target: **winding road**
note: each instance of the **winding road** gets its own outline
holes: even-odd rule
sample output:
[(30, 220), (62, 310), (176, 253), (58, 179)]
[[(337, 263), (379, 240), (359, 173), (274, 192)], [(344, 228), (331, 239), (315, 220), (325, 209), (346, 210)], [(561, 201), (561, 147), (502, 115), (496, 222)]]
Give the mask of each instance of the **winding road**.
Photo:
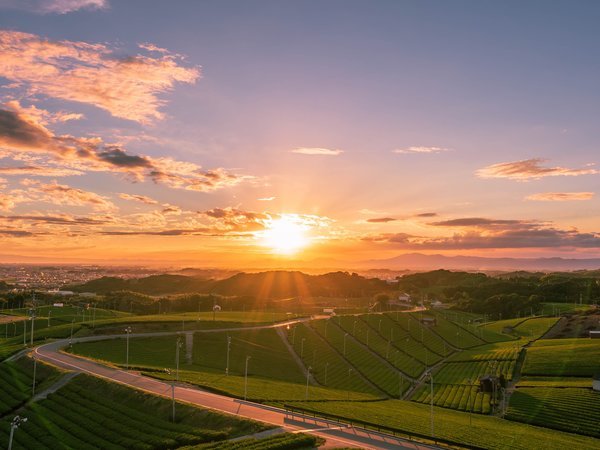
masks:
[[(327, 420), (290, 412), (286, 410), (216, 394), (195, 388), (175, 384), (174, 395), (177, 400), (199, 406), (267, 423), (279, 427), (287, 432), (304, 432), (326, 439), (325, 448), (346, 447), (369, 449), (417, 449), (422, 450), (439, 448), (418, 442)], [(38, 346), (34, 350), (35, 356), (40, 360), (70, 371), (85, 373), (164, 397), (171, 397), (172, 392), (171, 384), (135, 373), (104, 365), (97, 362), (60, 351), (69, 344), (69, 338)], [(124, 338), (122, 334), (117, 335), (91, 336), (72, 339), (72, 343)], [(144, 337), (179, 334), (173, 332), (131, 334), (130, 337)], [(289, 322), (274, 325), (277, 326), (287, 326)], [(272, 324), (260, 327), (274, 327)], [(224, 330), (206, 330), (207, 332)]]

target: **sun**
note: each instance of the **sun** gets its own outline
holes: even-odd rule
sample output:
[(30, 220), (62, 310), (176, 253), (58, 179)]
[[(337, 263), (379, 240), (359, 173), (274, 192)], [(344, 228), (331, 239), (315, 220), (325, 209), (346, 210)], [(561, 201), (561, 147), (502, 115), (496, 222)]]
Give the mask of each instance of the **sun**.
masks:
[(301, 219), (293, 215), (282, 215), (280, 219), (274, 220), (268, 223), (266, 230), (260, 233), (262, 240), (262, 244), (271, 248), (274, 252), (287, 255), (296, 253), (306, 247), (311, 242), (307, 235), (308, 227)]

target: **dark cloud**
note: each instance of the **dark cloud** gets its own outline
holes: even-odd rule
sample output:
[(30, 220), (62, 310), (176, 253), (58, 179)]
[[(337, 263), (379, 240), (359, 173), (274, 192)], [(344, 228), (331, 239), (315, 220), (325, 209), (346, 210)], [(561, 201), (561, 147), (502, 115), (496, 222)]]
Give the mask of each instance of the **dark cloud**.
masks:
[(135, 155), (130, 155), (121, 149), (117, 148), (111, 148), (108, 150), (102, 151), (98, 153), (98, 159), (115, 166), (130, 168), (150, 168), (153, 166), (151, 161), (144, 157)]
[(77, 216), (63, 215), (11, 215), (9, 216), (0, 216), (0, 220), (12, 222), (17, 221), (28, 221), (36, 223), (43, 223), (61, 225), (105, 225), (113, 222), (112, 218), (93, 218)]
[(437, 213), (433, 212), (427, 212), (425, 213), (421, 213), (414, 216), (417, 217), (426, 218), (433, 217), (437, 217), (438, 215)]
[(514, 225), (527, 224), (528, 223), (523, 221), (517, 220), (505, 220), (472, 217), (468, 218), (463, 218), (441, 221), (428, 223), (433, 226), (454, 227), (478, 227), (501, 226), (507, 226)]
[(0, 229), (0, 236), (9, 237), (29, 237), (35, 235), (32, 233), (24, 230), (6, 229)]
[(388, 217), (385, 217), (381, 218), (377, 218), (367, 219), (367, 222), (372, 223), (386, 223), (394, 221), (398, 220), (397, 219)]

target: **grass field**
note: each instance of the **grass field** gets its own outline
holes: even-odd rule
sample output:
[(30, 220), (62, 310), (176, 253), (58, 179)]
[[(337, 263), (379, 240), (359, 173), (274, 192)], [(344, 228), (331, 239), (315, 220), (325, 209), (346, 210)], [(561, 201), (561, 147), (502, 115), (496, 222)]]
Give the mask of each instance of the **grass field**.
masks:
[[(499, 418), (481, 415), (472, 415), (470, 426), (468, 414), (448, 409), (434, 407), (434, 433), (436, 437), (480, 448), (497, 449), (547, 450), (551, 448), (561, 449), (566, 448), (582, 450), (598, 450), (598, 439), (505, 420)], [(341, 402), (317, 402), (293, 405), (310, 410), (346, 418), (375, 426), (379, 424), (389, 428), (408, 433), (430, 436), (430, 406), (411, 402), (396, 400), (363, 403)]]
[(221, 442), (185, 447), (181, 447), (179, 450), (233, 450), (262, 450), (266, 449), (273, 450), (289, 450), (315, 448), (318, 441), (316, 437), (304, 434), (281, 433), (274, 436), (261, 439), (250, 438), (232, 442)]
[(590, 377), (598, 371), (600, 358), (600, 341), (586, 338), (573, 338), (571, 339), (550, 339), (540, 340), (527, 349), (523, 374), (528, 375), (551, 376), (586, 376)]
[(519, 387), (512, 395), (506, 417), (509, 419), (592, 436), (600, 438), (600, 396), (590, 388), (562, 388), (542, 387), (524, 388)]
[(451, 356), (448, 361), (453, 362), (468, 361), (491, 360), (516, 360), (521, 350), (521, 344), (517, 341), (511, 341), (507, 342), (495, 343), (479, 346), (473, 349), (462, 351)]
[[(80, 375), (46, 399), (27, 406), (18, 414), (29, 419), (15, 433), (15, 449), (65, 449), (69, 448), (86, 449), (98, 448), (115, 449), (163, 449), (212, 442), (253, 433), (269, 428), (263, 424), (181, 404), (177, 404), (175, 424), (171, 420), (171, 402), (167, 399), (154, 396), (88, 376)], [(12, 416), (6, 416), (0, 423), (0, 441), (7, 442)]]
[[(298, 383), (277, 380), (252, 374), (252, 366), (250, 361), (247, 383), (247, 399), (253, 401), (279, 404), (289, 401), (303, 401), (307, 399), (311, 401), (316, 399), (329, 401), (350, 400), (374, 400), (381, 397), (366, 393), (309, 385), (307, 397), (306, 392), (306, 382)], [(189, 370), (185, 367), (179, 374), (180, 381), (202, 387), (214, 392), (239, 398), (244, 398), (245, 388), (245, 381), (244, 376), (236, 375), (226, 375), (221, 371), (207, 369), (199, 370)], [(152, 377), (168, 381), (172, 381), (173, 375), (169, 375), (162, 371), (156, 372), (142, 372)]]
[[(255, 400), (279, 402), (290, 399), (303, 400), (306, 395), (306, 378), (279, 337), (272, 329), (227, 332), (195, 333), (192, 364), (187, 364), (185, 357), (185, 339), (180, 350), (180, 363), (179, 380), (207, 388), (213, 391), (237, 397), (244, 397), (244, 379), (246, 356), (251, 356), (248, 365), (248, 396)], [(176, 376), (167, 374), (164, 369), (169, 368), (173, 371), (176, 367), (176, 356), (177, 335), (169, 336), (141, 338), (130, 338), (129, 359), (130, 367), (138, 368), (154, 377), (169, 380)], [(328, 381), (330, 388), (322, 386), (309, 386), (309, 396), (313, 398), (334, 399), (373, 399), (377, 393), (354, 374), (349, 377), (342, 376), (341, 383), (336, 382), (334, 366)], [(124, 367), (126, 362), (126, 339), (73, 344), (71, 352), (115, 364)], [(230, 376), (225, 375), (228, 336), (232, 338), (230, 350)]]
[(557, 318), (538, 317), (527, 319), (519, 324), (514, 329), (514, 333), (518, 336), (529, 340), (538, 339), (541, 337), (560, 320)]

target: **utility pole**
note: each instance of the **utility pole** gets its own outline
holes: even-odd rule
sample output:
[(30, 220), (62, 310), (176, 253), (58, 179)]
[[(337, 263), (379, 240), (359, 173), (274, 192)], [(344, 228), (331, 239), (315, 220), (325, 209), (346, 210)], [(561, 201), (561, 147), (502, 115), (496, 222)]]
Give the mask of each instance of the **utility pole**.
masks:
[(310, 365), (307, 370), (307, 376), (306, 387), (305, 396), (305, 400), (308, 400), (308, 391), (309, 387), (310, 371), (311, 373), (312, 368)]
[(33, 366), (33, 371), (32, 390), (32, 398), (35, 394), (36, 382), (36, 376), (37, 360), (34, 354), (33, 358), (34, 368)]
[(226, 368), (225, 372), (227, 376), (229, 373), (229, 366), (230, 354), (231, 336), (227, 336), (227, 351), (226, 364)]
[(324, 383), (324, 385), (327, 385), (327, 375), (329, 362), (326, 362), (325, 365)]
[(25, 347), (27, 346), (26, 341), (26, 330), (27, 330), (26, 326), (27, 320), (23, 320), (24, 329), (23, 330), (23, 346)]
[(131, 331), (131, 327), (127, 327), (125, 330), (126, 334), (126, 370), (129, 370), (129, 336), (132, 330)]
[(180, 348), (181, 348), (183, 344), (180, 337), (177, 338), (176, 347), (176, 380), (179, 381), (179, 359)]
[(71, 322), (71, 330), (69, 344), (70, 348), (72, 345), (73, 333), (73, 329), (75, 318), (73, 318)]
[(246, 402), (247, 398), (247, 387), (248, 369), (248, 365), (249, 361), (251, 358), (251, 356), (246, 356), (245, 367), (245, 372), (244, 391), (244, 399)]
[(302, 338), (301, 343), (301, 356), (300, 354), (301, 359), (303, 358), (304, 346), (305, 338)]
[(24, 423), (28, 420), (26, 417), (21, 418), (21, 417), (17, 415), (13, 419), (11, 423), (10, 434), (9, 439), (8, 450), (12, 450), (12, 446), (14, 434), (14, 431), (19, 428), (20, 425)]

